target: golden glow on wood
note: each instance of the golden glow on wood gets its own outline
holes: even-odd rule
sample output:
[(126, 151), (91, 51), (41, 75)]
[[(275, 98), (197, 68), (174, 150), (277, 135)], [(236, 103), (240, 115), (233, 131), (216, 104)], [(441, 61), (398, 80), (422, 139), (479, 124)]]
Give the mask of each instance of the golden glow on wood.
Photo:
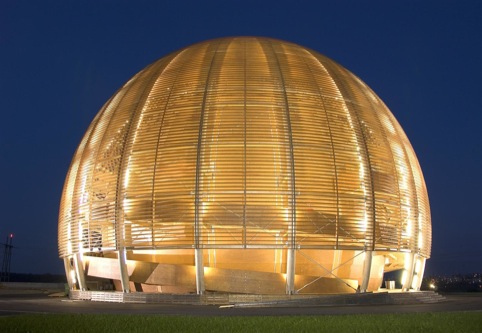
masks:
[[(132, 78), (104, 105), (88, 129), (75, 154), (64, 186), (59, 217), (59, 250), (61, 258), (78, 252), (113, 251), (123, 246), (128, 250), (144, 249), (237, 248), (372, 250), (394, 252), (414, 252), (428, 259), (431, 246), (431, 228), (429, 204), (423, 176), (414, 152), (404, 132), (390, 111), (365, 83), (336, 63), (317, 52), (286, 42), (264, 38), (225, 38), (195, 44), (158, 60)], [(272, 263), (273, 268), (282, 261), (278, 254)], [(205, 261), (216, 256), (210, 252)]]

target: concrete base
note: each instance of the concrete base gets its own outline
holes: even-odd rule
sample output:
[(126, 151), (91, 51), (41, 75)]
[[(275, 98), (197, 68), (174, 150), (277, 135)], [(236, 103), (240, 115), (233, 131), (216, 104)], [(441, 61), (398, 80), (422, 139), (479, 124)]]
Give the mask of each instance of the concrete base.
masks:
[(432, 291), (414, 292), (388, 292), (335, 295), (325, 295), (321, 296), (307, 295), (237, 295), (229, 294), (207, 293), (203, 295), (189, 294), (133, 293), (90, 291), (71, 291), (69, 297), (74, 300), (85, 300), (107, 302), (132, 303), (153, 303), (176, 304), (207, 305), (217, 305), (225, 307), (305, 307), (328, 306), (353, 305), (411, 304), (417, 304), (436, 303), (444, 301), (444, 297)]

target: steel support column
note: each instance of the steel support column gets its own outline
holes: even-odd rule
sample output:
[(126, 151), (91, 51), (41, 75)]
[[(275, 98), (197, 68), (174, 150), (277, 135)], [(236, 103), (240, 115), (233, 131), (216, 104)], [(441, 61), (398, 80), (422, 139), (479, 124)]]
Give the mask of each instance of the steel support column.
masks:
[(85, 280), (85, 275), (83, 265), (82, 258), (80, 253), (78, 253), (73, 256), (74, 262), (74, 267), (78, 284), (80, 290), (87, 290), (87, 288)]
[(372, 251), (370, 250), (366, 250), (365, 253), (365, 258), (363, 268), (362, 282), (360, 288), (360, 292), (366, 292), (368, 288), (371, 270), (372, 262)]
[(295, 293), (295, 285), (294, 281), (295, 271), (295, 249), (291, 248), (290, 247), (287, 251), (287, 259), (286, 280), (286, 294), (290, 295)]
[(410, 290), (413, 279), (414, 269), (416, 262), (416, 257), (415, 253), (411, 253), (407, 256), (408, 258), (408, 263), (405, 264), (405, 269), (404, 273), (405, 277), (405, 280), (402, 286), (402, 290), (404, 291), (408, 291)]
[(412, 253), (411, 256), (412, 256), (412, 260), (411, 271), (409, 275), (408, 273), (408, 283), (407, 290), (410, 290), (412, 287), (414, 276), (417, 274), (416, 269), (416, 265), (418, 256), (416, 253)]
[(120, 279), (122, 287), (122, 291), (125, 293), (130, 293), (130, 288), (129, 279), (126, 261), (126, 252), (125, 248), (124, 248), (117, 250), (118, 254), (119, 269), (120, 275)]
[(417, 283), (414, 289), (418, 291), (419, 291), (421, 287), (422, 281), (424, 274), (426, 260), (427, 259), (420, 256), (416, 259), (420, 261), (420, 266), (416, 273), (418, 277)]
[(197, 294), (202, 295), (200, 294), (204, 294), (205, 288), (204, 279), (204, 275), (203, 254), (203, 250), (201, 249), (195, 249), (195, 257), (196, 279), (196, 284)]
[(68, 286), (69, 284), (69, 289), (72, 290), (74, 289), (75, 283), (72, 278), (72, 275), (75, 274), (75, 270), (73, 266), (71, 264), (71, 258), (69, 257), (64, 257), (64, 266), (66, 274), (67, 280)]

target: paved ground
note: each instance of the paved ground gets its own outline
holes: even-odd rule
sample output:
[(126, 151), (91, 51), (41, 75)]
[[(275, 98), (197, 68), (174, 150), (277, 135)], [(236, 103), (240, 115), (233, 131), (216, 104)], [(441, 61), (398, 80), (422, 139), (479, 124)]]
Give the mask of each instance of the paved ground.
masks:
[(95, 313), (118, 314), (183, 315), (210, 316), (255, 316), (309, 315), (375, 314), (394, 313), (473, 311), (480, 312), (482, 317), (482, 293), (470, 293), (444, 294), (446, 300), (440, 303), (415, 305), (395, 305), (341, 306), (296, 307), (274, 308), (221, 308), (217, 306), (179, 305), (153, 304), (136, 304), (106, 303), (87, 301), (73, 301), (65, 297), (51, 297), (49, 292), (36, 290), (8, 290), (0, 289), (0, 316), (36, 313), (44, 314), (51, 313)]

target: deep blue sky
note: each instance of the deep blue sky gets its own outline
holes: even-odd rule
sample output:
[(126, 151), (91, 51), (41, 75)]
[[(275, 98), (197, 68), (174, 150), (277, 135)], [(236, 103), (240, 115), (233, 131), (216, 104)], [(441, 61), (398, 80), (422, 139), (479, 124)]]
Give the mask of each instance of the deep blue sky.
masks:
[(359, 76), (382, 98), (402, 125), (417, 153), (428, 188), (432, 212), (433, 236), (432, 256), (427, 265), (427, 274), (446, 274), (482, 271), (482, 130), (482, 8), (480, 0), (426, 1), (291, 1), (182, 1), (112, 0), (72, 1), (0, 0), (0, 243), (11, 232), (15, 233), (11, 272), (63, 273), (63, 265), (57, 254), (57, 214), (63, 182), (74, 152), (89, 124), (103, 104), (128, 79), (150, 63), (172, 51), (199, 41), (224, 36), (251, 35), (272, 37), (290, 41), (316, 50), (335, 60)]

